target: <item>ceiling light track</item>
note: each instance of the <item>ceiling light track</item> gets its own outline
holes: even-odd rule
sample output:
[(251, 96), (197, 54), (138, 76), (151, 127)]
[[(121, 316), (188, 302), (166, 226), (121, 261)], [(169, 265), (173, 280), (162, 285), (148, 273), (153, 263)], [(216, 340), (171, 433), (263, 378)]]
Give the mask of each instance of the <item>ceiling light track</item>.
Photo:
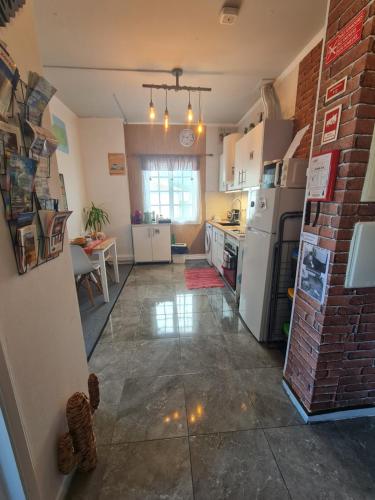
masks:
[(173, 68), (169, 73), (173, 75), (177, 79), (175, 85), (160, 84), (143, 84), (142, 86), (145, 88), (164, 90), (168, 91), (173, 90), (177, 92), (179, 91), (196, 92), (209, 92), (213, 89), (207, 87), (193, 86), (180, 86), (179, 80), (183, 73), (183, 70), (180, 68)]

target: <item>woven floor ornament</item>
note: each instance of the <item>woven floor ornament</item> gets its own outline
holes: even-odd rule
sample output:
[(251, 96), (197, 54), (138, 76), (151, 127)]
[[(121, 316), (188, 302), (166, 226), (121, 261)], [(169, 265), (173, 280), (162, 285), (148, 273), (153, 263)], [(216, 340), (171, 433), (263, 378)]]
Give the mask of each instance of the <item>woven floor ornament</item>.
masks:
[(69, 431), (60, 437), (58, 443), (58, 468), (61, 473), (68, 474), (77, 466), (78, 470), (85, 472), (89, 471), (96, 467), (97, 462), (96, 441), (95, 435), (93, 429), (93, 414), (99, 404), (99, 383), (95, 374), (91, 374), (89, 378), (88, 385), (90, 400), (83, 392), (77, 392), (70, 397), (67, 403), (66, 410), (66, 415)]

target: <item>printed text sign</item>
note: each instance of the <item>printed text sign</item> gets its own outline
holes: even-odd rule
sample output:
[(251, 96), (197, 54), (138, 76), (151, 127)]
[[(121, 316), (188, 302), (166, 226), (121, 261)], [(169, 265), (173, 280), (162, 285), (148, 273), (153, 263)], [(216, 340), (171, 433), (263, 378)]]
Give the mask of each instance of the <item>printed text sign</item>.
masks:
[(361, 39), (362, 30), (366, 13), (363, 9), (358, 15), (347, 24), (344, 28), (339, 31), (335, 37), (330, 40), (327, 44), (325, 60), (325, 64), (327, 65), (331, 63), (350, 48)]

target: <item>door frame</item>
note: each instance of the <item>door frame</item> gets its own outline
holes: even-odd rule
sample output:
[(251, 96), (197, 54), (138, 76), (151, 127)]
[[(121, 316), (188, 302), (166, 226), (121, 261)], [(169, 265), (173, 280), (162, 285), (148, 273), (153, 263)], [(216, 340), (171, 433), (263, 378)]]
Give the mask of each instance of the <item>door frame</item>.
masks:
[(36, 476), (36, 471), (33, 464), (31, 450), (22, 415), (20, 411), (21, 406), (19, 403), (19, 399), (15, 388), (14, 379), (1, 336), (0, 337), (0, 378), (2, 382), (0, 388), (0, 403), (3, 415), (9, 436), (24, 492), (27, 499), (34, 500), (41, 498)]

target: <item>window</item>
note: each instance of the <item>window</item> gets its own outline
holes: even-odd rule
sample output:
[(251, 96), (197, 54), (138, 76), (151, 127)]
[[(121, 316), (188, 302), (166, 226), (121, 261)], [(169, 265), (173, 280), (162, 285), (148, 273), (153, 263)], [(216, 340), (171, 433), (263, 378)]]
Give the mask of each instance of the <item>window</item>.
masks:
[(166, 218), (170, 218), (175, 223), (200, 223), (199, 174), (197, 167), (197, 159), (194, 157), (145, 157), (142, 162), (143, 174), (144, 211), (153, 212)]

